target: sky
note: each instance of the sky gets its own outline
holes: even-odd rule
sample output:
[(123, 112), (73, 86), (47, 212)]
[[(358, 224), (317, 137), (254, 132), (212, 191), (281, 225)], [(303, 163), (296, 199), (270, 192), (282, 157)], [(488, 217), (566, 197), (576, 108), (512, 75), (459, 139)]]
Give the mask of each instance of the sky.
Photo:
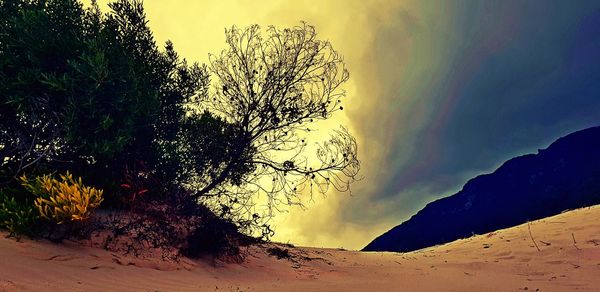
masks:
[[(178, 53), (189, 61), (206, 63), (210, 53), (217, 54), (225, 48), (224, 29), (233, 26), (243, 27), (253, 24), (291, 27), (303, 21), (315, 26), (320, 38), (328, 41), (343, 55), (351, 76), (344, 87), (348, 93), (343, 108), (328, 124), (346, 126), (358, 140), (362, 180), (354, 184), (352, 193), (330, 193), (326, 197), (318, 196), (306, 202), (307, 209), (292, 208), (272, 219), (276, 234), (274, 240), (303, 246), (361, 248), (377, 236), (407, 219), (431, 201), (457, 192), (467, 180), (479, 174), (491, 172), (507, 159), (546, 147), (554, 140), (571, 132), (600, 124), (600, 1), (481, 1), (331, 0), (327, 1), (239, 0), (200, 1), (190, 0), (145, 0), (145, 6), (150, 26), (158, 43), (172, 40)], [(105, 11), (107, 1), (97, 1)]]

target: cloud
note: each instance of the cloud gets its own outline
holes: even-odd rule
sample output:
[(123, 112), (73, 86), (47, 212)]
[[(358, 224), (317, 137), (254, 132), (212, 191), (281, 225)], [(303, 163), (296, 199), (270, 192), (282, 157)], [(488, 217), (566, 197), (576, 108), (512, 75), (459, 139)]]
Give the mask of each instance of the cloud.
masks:
[(307, 212), (294, 208), (272, 221), (277, 227), (276, 240), (305, 245), (360, 248), (376, 236), (406, 219), (429, 201), (456, 192), (471, 176), (492, 170), (506, 159), (547, 146), (553, 140), (569, 132), (597, 124), (600, 110), (600, 46), (598, 37), (600, 24), (600, 4), (596, 1), (560, 2), (534, 1), (347, 1), (260, 1), (171, 1), (145, 1), (150, 25), (159, 41), (173, 40), (177, 51), (189, 60), (207, 62), (209, 53), (217, 53), (224, 48), (224, 28), (233, 25), (244, 26), (255, 23), (262, 25), (293, 26), (303, 20), (315, 25), (320, 38), (330, 40), (335, 48), (343, 54), (351, 73), (344, 112), (327, 125), (344, 124), (356, 135), (363, 164), (363, 180), (354, 185), (353, 195), (332, 193), (327, 198), (315, 197)]

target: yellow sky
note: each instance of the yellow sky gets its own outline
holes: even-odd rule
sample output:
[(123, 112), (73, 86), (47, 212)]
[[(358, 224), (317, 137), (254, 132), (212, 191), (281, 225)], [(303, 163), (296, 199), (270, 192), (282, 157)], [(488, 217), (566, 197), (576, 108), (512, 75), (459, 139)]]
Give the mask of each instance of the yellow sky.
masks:
[[(233, 25), (244, 27), (251, 24), (264, 26), (290, 27), (305, 21), (315, 26), (320, 38), (329, 40), (344, 57), (350, 73), (350, 79), (344, 86), (347, 96), (343, 111), (327, 122), (328, 126), (343, 124), (356, 136), (359, 144), (359, 156), (362, 162), (363, 180), (355, 184), (353, 195), (330, 193), (327, 197), (315, 196), (313, 200), (305, 204), (309, 209), (292, 208), (286, 213), (278, 215), (272, 222), (276, 232), (274, 240), (308, 246), (341, 247), (358, 250), (398, 221), (382, 218), (376, 222), (360, 222), (360, 212), (373, 214), (381, 211), (381, 206), (369, 205), (369, 194), (373, 193), (374, 184), (388, 174), (383, 171), (389, 138), (380, 128), (373, 128), (380, 122), (386, 123), (386, 116), (379, 116), (377, 122), (373, 122), (373, 117), (382, 105), (375, 102), (383, 92), (383, 83), (387, 77), (382, 75), (375, 60), (378, 39), (377, 30), (397, 21), (395, 17), (398, 11), (421, 9), (418, 4), (410, 1), (364, 1), (360, 0), (306, 1), (285, 1), (279, 0), (257, 1), (243, 0), (233, 1), (145, 0), (145, 7), (150, 26), (159, 44), (169, 39), (173, 41), (177, 52), (190, 61), (207, 62), (209, 53), (217, 54), (225, 47), (224, 29)], [(407, 30), (400, 33), (403, 38), (394, 41), (405, 43), (389, 55), (389, 62), (400, 63), (413, 43), (412, 31)], [(346, 220), (341, 212), (356, 212), (353, 221)], [(99, 4), (104, 11), (108, 1), (99, 0)], [(324, 140), (330, 133), (321, 130)], [(411, 21), (411, 17), (403, 17), (404, 21)], [(402, 75), (399, 67), (396, 74)]]
[[(593, 4), (537, 5), (520, 1), (357, 0), (144, 0), (147, 16), (158, 44), (172, 39), (178, 53), (190, 61), (207, 63), (209, 53), (217, 54), (225, 47), (224, 29), (232, 26), (245, 27), (251, 24), (291, 27), (305, 21), (315, 26), (320, 39), (327, 40), (344, 56), (351, 77), (344, 87), (347, 92), (343, 110), (319, 128), (317, 140), (327, 139), (330, 129), (342, 124), (357, 138), (363, 179), (353, 185), (353, 195), (330, 193), (327, 197), (315, 196), (314, 200), (306, 203), (307, 211), (292, 207), (288, 213), (278, 215), (272, 222), (277, 232), (274, 240), (308, 246), (342, 247), (359, 250), (377, 236), (408, 218), (430, 201), (456, 192), (468, 178), (479, 173), (490, 171), (507, 158), (528, 152), (525, 146), (536, 148), (533, 141), (551, 141), (550, 137), (556, 138), (556, 129), (565, 134), (581, 126), (598, 124), (595, 116), (582, 114), (571, 100), (559, 104), (573, 111), (573, 121), (560, 116), (560, 128), (546, 123), (558, 119), (552, 111), (523, 108), (524, 96), (536, 96), (557, 102), (560, 90), (532, 91), (531, 84), (554, 84), (563, 59), (577, 61), (570, 45), (576, 24), (589, 25), (581, 16), (592, 11)], [(504, 113), (525, 115), (533, 121), (525, 123), (525, 119), (505, 119)], [(502, 111), (481, 105), (489, 102), (502, 105)], [(522, 130), (498, 135), (517, 126)], [(108, 0), (98, 0), (105, 11)], [(569, 70), (567, 79), (578, 80)], [(580, 46), (590, 45), (582, 37)], [(470, 154), (475, 151), (483, 151), (475, 157)], [(582, 76), (592, 76), (583, 71)]]

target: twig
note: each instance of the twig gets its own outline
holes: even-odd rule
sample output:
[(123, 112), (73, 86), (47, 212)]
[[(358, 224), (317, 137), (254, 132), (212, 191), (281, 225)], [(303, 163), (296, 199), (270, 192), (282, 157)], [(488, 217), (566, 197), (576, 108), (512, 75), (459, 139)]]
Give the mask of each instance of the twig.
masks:
[(530, 236), (534, 244), (538, 251), (541, 251), (533, 237), (530, 226), (530, 222), (528, 222), (528, 228)]
[(573, 246), (578, 250), (580, 250), (576, 244), (576, 239), (575, 241), (574, 233), (572, 233), (573, 242)]

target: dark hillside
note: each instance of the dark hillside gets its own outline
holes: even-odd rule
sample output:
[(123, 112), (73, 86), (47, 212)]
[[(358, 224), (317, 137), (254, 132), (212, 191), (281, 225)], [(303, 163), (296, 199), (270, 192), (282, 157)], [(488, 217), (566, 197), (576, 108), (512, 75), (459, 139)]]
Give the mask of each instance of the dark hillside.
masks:
[(572, 209), (596, 204), (600, 204), (600, 127), (593, 127), (567, 135), (551, 144), (547, 149), (541, 150), (536, 154), (530, 154), (514, 158), (506, 162), (493, 173), (479, 176), (467, 182), (461, 191), (451, 196), (432, 202), (408, 220), (375, 239), (363, 249), (367, 251), (410, 251), (448, 242), (476, 234), (480, 234), (525, 223), (529, 220), (534, 220), (554, 215), (568, 209)]

